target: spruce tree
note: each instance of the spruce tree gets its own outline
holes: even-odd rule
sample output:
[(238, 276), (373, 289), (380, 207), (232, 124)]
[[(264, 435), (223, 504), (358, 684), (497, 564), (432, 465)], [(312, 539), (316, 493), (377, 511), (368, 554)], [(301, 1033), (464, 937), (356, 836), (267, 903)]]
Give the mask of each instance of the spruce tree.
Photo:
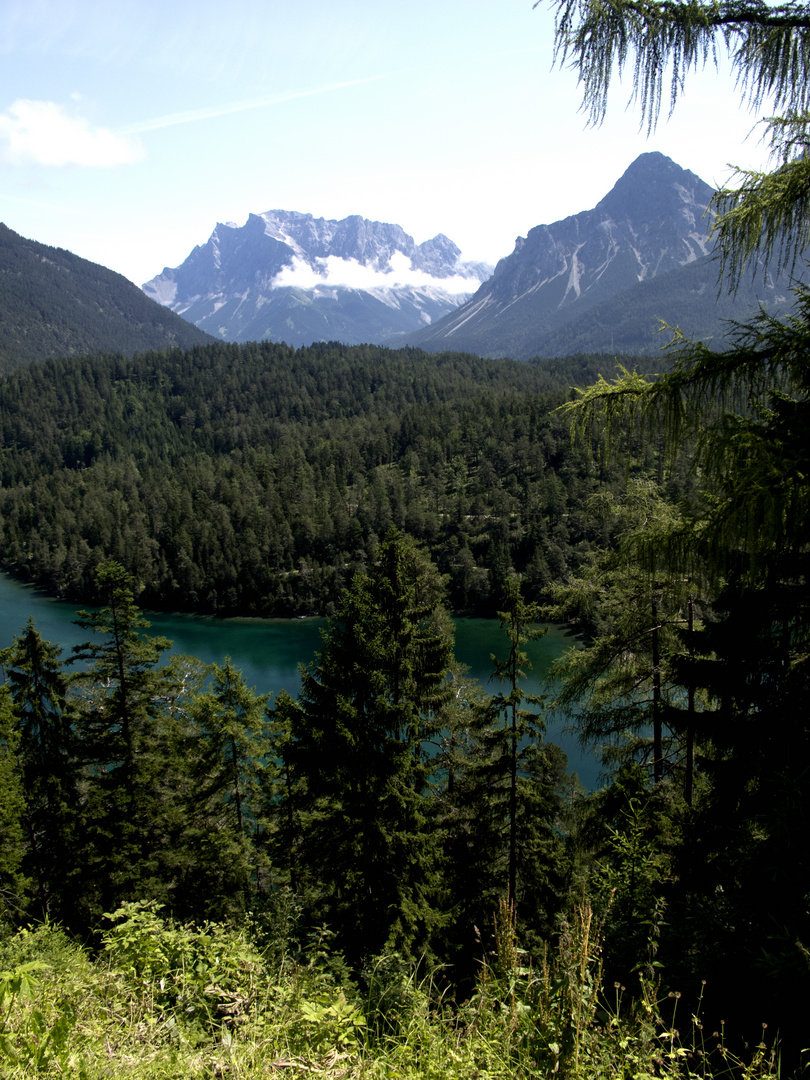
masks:
[(26, 871), (35, 884), (35, 909), (42, 918), (58, 919), (68, 924), (73, 923), (73, 880), (77, 863), (78, 774), (73, 723), (75, 716), (68, 693), (68, 679), (61, 662), (59, 648), (43, 639), (30, 618), (25, 628), (0, 655), (15, 714), (19, 756), (25, 799), (24, 820), (27, 838)]
[(447, 673), (452, 654), (452, 633), (441, 603), (442, 587), (436, 570), (412, 541), (391, 528), (367, 573), (357, 573), (324, 637), (323, 648), (312, 665), (304, 671), (299, 710), (292, 715), (296, 776), (305, 783), (310, 807), (304, 826), (302, 861), (313, 909), (337, 931), (339, 944), (353, 963), (389, 947), (415, 956), (428, 947), (437, 922), (438, 846), (431, 824), (434, 809), (430, 785), (434, 767), (429, 744), (437, 735), (439, 710), (450, 692)]
[(164, 877), (159, 863), (168, 838), (166, 812), (174, 793), (165, 789), (164, 781), (168, 768), (165, 723), (166, 676), (157, 665), (170, 644), (166, 638), (149, 638), (139, 632), (149, 627), (135, 603), (130, 577), (117, 562), (102, 563), (95, 576), (101, 607), (95, 611), (79, 610), (77, 624), (102, 638), (74, 647), (74, 661), (87, 665), (74, 675), (73, 686), (78, 701), (77, 740), (85, 770), (86, 796), (82, 810), (84, 847), (81, 863), (83, 903), (89, 918), (123, 900), (154, 894)]

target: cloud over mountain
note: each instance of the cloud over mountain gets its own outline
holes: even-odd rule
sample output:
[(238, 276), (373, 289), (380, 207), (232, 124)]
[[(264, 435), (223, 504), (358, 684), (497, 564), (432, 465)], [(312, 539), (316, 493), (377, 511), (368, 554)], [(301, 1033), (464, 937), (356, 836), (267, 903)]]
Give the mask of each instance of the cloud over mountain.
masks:
[(445, 277), (435, 277), (426, 270), (414, 268), (406, 255), (401, 252), (394, 252), (385, 270), (366, 265), (353, 258), (348, 259), (333, 255), (308, 261), (296, 255), (289, 264), (285, 265), (271, 283), (271, 288), (285, 288), (314, 289), (320, 287), (351, 288), (370, 291), (375, 289), (430, 288), (439, 288), (452, 295), (463, 294), (468, 295), (478, 287), (480, 279), (472, 274), (455, 274)]
[(460, 249), (442, 233), (419, 245), (400, 226), (368, 220), (356, 215), (337, 221), (296, 212), (276, 210), (250, 215), (244, 226), (218, 223), (207, 243), (197, 247), (179, 267), (166, 269), (143, 286), (145, 293), (190, 321), (227, 341), (280, 340), (296, 345), (332, 338), (348, 343), (378, 342), (429, 324), (465, 301), (491, 273), (490, 265), (462, 261)]

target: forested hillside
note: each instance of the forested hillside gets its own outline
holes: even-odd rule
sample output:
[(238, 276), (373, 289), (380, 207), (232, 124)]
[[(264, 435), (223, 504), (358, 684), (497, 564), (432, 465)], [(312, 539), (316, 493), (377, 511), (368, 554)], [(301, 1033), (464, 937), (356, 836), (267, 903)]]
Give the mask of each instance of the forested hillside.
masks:
[(89, 600), (95, 567), (106, 558), (115, 557), (135, 576), (144, 606), (220, 613), (309, 614), (333, 611), (337, 599), (392, 524), (424, 543), (449, 581), (449, 603), (458, 612), (495, 612), (507, 577), (517, 570), (534, 596), (578, 564), (591, 544), (604, 538), (585, 514), (584, 501), (607, 477), (583, 449), (572, 449), (567, 427), (552, 410), (570, 395), (570, 386), (615, 370), (615, 360), (593, 356), (537, 365), (482, 360), (473, 356), (326, 344), (298, 350), (266, 342), (246, 346), (216, 345), (134, 357), (108, 356), (49, 362), (9, 376), (0, 385), (0, 560), (5, 568), (59, 596)]
[(0, 374), (45, 358), (82, 355), (104, 350), (132, 354), (138, 350), (189, 347), (210, 340), (204, 332), (146, 297), (134, 284), (121, 275), (69, 252), (25, 239), (0, 222)]

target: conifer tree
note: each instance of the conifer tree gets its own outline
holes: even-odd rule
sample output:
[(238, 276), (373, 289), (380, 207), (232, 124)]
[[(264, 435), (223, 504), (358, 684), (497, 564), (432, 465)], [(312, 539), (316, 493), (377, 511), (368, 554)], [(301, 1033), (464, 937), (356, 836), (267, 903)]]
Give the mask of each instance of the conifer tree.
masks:
[(562, 839), (562, 793), (567, 761), (559, 747), (545, 742), (543, 716), (525, 705), (541, 705), (542, 697), (528, 693), (523, 684), (531, 665), (523, 646), (547, 632), (537, 625), (538, 609), (523, 600), (518, 579), (508, 577), (503, 584), (507, 608), (499, 616), (510, 648), (504, 660), (493, 655), (494, 677), (505, 683), (508, 689), (491, 697), (477, 684), (470, 684), (461, 671), (453, 676), (454, 696), (443, 717), (445, 746), (441, 761), (445, 782), (441, 797), (441, 823), (445, 838), (450, 916), (446, 942), (460, 981), (470, 980), (482, 949), (490, 948), (493, 916), (500, 902), (509, 901), (517, 912), (523, 943), (534, 948), (550, 933), (565, 889), (566, 859)]
[(171, 644), (165, 637), (148, 638), (139, 632), (150, 626), (135, 604), (130, 577), (119, 563), (111, 561), (99, 566), (95, 580), (102, 606), (96, 611), (79, 610), (77, 624), (102, 638), (74, 647), (74, 660), (88, 665), (73, 676), (80, 706), (75, 729), (86, 772), (87, 793), (82, 815), (84, 824), (83, 901), (88, 912), (97, 914), (123, 899), (140, 899), (142, 893), (153, 894), (162, 876), (159, 856), (167, 841), (165, 814), (170, 793), (162, 785), (168, 767), (164, 720), (165, 674), (157, 668), (162, 654)]
[(491, 698), (478, 681), (469, 676), (466, 668), (455, 665), (451, 671), (452, 696), (441, 713), (441, 750), (437, 759), (440, 777), (436, 823), (443, 839), (444, 881), (443, 909), (448, 913), (442, 943), (442, 958), (452, 966), (454, 980), (459, 986), (472, 985), (479, 970), (481, 953), (490, 946), (493, 915), (505, 894), (502, 731)]
[[(762, 1007), (794, 1036), (805, 1023), (795, 1003), (810, 991), (806, 959), (810, 930), (807, 902), (810, 859), (790, 842), (790, 823), (806, 818), (810, 804), (806, 765), (810, 735), (806, 709), (810, 628), (807, 581), (810, 544), (810, 364), (810, 290), (797, 285), (793, 313), (780, 319), (761, 312), (737, 328), (730, 348), (720, 353), (675, 334), (665, 374), (652, 380), (624, 370), (612, 384), (602, 378), (571, 405), (575, 428), (581, 431), (664, 433), (669, 458), (685, 457), (701, 480), (701, 499), (689, 507), (691, 520), (665, 543), (670, 570), (702, 579), (715, 611), (698, 649), (681, 666), (688, 687), (703, 688), (715, 708), (703, 733), (703, 768), (712, 786), (689, 829), (679, 876), (684, 892), (679, 950), (692, 934), (688, 952), (715, 967), (731, 996), (748, 984), (745, 976), (755, 962), (763, 976), (763, 994), (736, 998), (740, 1014), (756, 1001), (752, 1023), (762, 1023)], [(604, 116), (612, 75), (630, 62), (635, 97), (650, 128), (656, 123), (668, 73), (673, 107), (691, 70), (715, 59), (720, 45), (729, 48), (743, 102), (778, 113), (764, 122), (775, 159), (770, 172), (739, 172), (739, 185), (716, 194), (714, 231), (721, 266), (734, 286), (742, 273), (772, 263), (799, 272), (810, 241), (810, 78), (810, 8), (797, 2), (776, 6), (745, 0), (711, 3), (689, 0), (555, 0), (557, 56), (578, 68), (586, 106), (596, 122)]]
[(294, 894), (299, 890), (302, 831), (302, 814), (307, 802), (307, 789), (295, 766), (294, 731), (299, 729), (304, 717), (300, 716), (301, 705), (286, 691), (280, 691), (273, 708), (267, 708), (269, 723), (270, 756), (275, 763), (275, 769), (264, 771), (262, 796), (268, 824), (271, 873), (274, 883), (288, 886)]
[(508, 578), (504, 588), (506, 604), (505, 610), (499, 612), (500, 626), (506, 633), (510, 648), (506, 659), (500, 660), (492, 654), (494, 677), (509, 686), (508, 693), (497, 695), (493, 704), (496, 709), (504, 714), (508, 741), (506, 755), (509, 773), (508, 830), (508, 879), (507, 900), (512, 904), (516, 904), (518, 807), (518, 778), (521, 761), (520, 744), (528, 738), (532, 742), (542, 736), (544, 724), (538, 715), (521, 707), (523, 703), (540, 704), (541, 697), (526, 693), (520, 684), (531, 665), (522, 645), (541, 637), (546, 631), (536, 626), (539, 615), (537, 605), (526, 603), (522, 598), (519, 581), (515, 578)]
[(0, 665), (4, 670), (16, 718), (19, 757), (26, 805), (24, 818), (27, 838), (26, 869), (36, 886), (37, 908), (41, 917), (72, 922), (71, 878), (75, 872), (77, 853), (78, 776), (75, 743), (72, 725), (75, 718), (68, 695), (68, 680), (60, 660), (60, 648), (42, 639), (31, 618), (25, 628), (0, 655)]
[(414, 543), (392, 528), (378, 549), (376, 560), (366, 573), (358, 573), (344, 595), (338, 616), (330, 622), (321, 652), (303, 675), (300, 710), (292, 715), (296, 773), (306, 785), (310, 809), (305, 829), (302, 857), (315, 910), (337, 931), (339, 944), (353, 962), (389, 947), (416, 954), (428, 946), (437, 921), (437, 841), (431, 829), (432, 804), (430, 781), (434, 766), (427, 745), (437, 734), (439, 710), (450, 692), (447, 673), (452, 653), (452, 634), (441, 604), (442, 586), (434, 567)]
[(11, 696), (7, 687), (0, 684), (0, 913), (14, 921), (24, 914), (27, 904), (27, 883), (22, 871), (22, 864), (26, 848), (23, 823), (25, 808), (22, 780), (17, 759), (18, 734)]
[(668, 569), (667, 546), (679, 525), (677, 513), (662, 498), (655, 483), (633, 479), (620, 500), (608, 492), (589, 501), (589, 512), (610, 520), (619, 534), (614, 549), (596, 552), (578, 575), (554, 586), (547, 616), (558, 621), (570, 622), (579, 627), (583, 640), (566, 651), (552, 666), (551, 677), (557, 684), (556, 704), (567, 712), (576, 707), (576, 724), (583, 744), (603, 748), (606, 758), (614, 764), (632, 759), (644, 761), (657, 784), (677, 769), (685, 770), (684, 790), (691, 790), (693, 763), (686, 749), (694, 735), (694, 684), (689, 681), (691, 708), (682, 708), (684, 664), (678, 662), (683, 649), (695, 646), (683, 632), (694, 619), (695, 584)]
[(269, 748), (265, 708), (269, 695), (258, 695), (246, 685), (242, 672), (226, 657), (223, 665), (213, 665), (210, 687), (196, 697), (189, 710), (192, 726), (190, 768), (192, 783), (188, 793), (188, 824), (183, 841), (199, 853), (189, 866), (183, 891), (205, 896), (208, 918), (247, 911), (253, 898), (266, 889), (261, 854), (264, 843), (261, 794)]

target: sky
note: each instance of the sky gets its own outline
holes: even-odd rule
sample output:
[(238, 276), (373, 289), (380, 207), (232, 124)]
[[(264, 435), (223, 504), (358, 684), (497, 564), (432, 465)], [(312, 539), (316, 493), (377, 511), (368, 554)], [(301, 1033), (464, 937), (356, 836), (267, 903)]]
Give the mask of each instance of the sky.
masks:
[(553, 65), (553, 7), (528, 0), (211, 0), (3, 0), (0, 10), (0, 220), (22, 236), (70, 251), (122, 273), (138, 285), (184, 260), (222, 222), (245, 223), (249, 214), (282, 208), (338, 220), (352, 214), (400, 225), (419, 243), (443, 232), (461, 248), (465, 259), (496, 263), (533, 227), (594, 207), (639, 154), (657, 149), (716, 187), (729, 180), (732, 166), (759, 168), (767, 162), (754, 116), (742, 107), (726, 62), (692, 77), (671, 118), (665, 115), (650, 138), (640, 127), (638, 110), (627, 107), (632, 86), (616, 84), (604, 124), (588, 127), (575, 72)]

